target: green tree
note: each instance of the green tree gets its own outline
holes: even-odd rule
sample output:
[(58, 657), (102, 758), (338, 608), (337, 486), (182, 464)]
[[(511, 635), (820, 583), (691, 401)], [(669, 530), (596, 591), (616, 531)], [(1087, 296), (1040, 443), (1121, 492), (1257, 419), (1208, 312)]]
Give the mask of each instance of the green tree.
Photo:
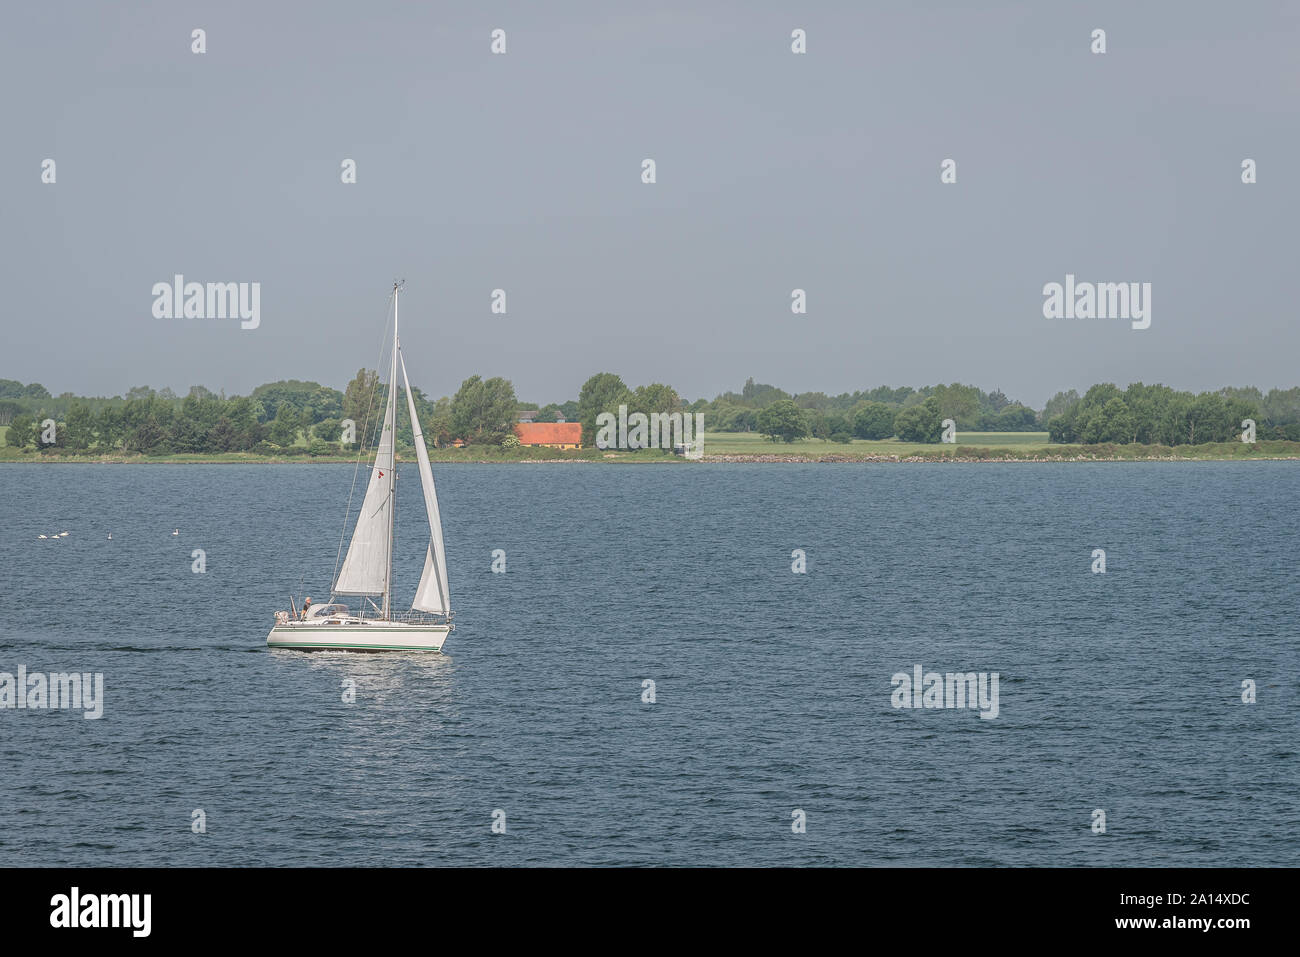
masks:
[(878, 402), (898, 408), (903, 406), (906, 401), (916, 391), (911, 387), (900, 387), (896, 389), (888, 386), (881, 386), (864, 393), (860, 396), (867, 401)]
[(337, 442), (341, 440), (341, 420), (337, 418), (329, 418), (316, 423), (312, 426), (311, 433), (315, 438), (325, 442)]
[(1263, 399), (1260, 408), (1261, 417), (1267, 425), (1274, 426), (1296, 423), (1300, 423), (1300, 386), (1286, 390), (1274, 388)]
[(654, 413), (670, 413), (682, 411), (683, 404), (676, 390), (670, 386), (659, 383), (653, 383), (649, 385), (637, 387), (628, 401), (629, 412), (641, 412), (647, 415)]
[(897, 410), (881, 402), (867, 401), (861, 405), (854, 417), (852, 431), (859, 438), (873, 440), (887, 439), (894, 434), (894, 421)]
[(808, 434), (808, 425), (802, 410), (789, 398), (776, 400), (758, 412), (756, 424), (759, 432), (774, 442), (781, 441), (789, 443)]
[(87, 404), (80, 402), (74, 402), (70, 407), (66, 416), (63, 428), (64, 436), (64, 443), (67, 448), (74, 450), (83, 450), (88, 448), (95, 442), (95, 416)]
[(987, 413), (998, 414), (1006, 408), (1015, 404), (999, 388), (990, 393), (980, 392), (980, 410)]
[(450, 397), (441, 397), (433, 403), (432, 411), (430, 415), (422, 421), (426, 437), (433, 442), (434, 446), (440, 448), (449, 445), (454, 439), (454, 419), (452, 413), (452, 406)]
[(258, 402), (250, 397), (235, 397), (227, 403), (224, 416), (234, 433), (233, 446), (221, 451), (236, 450), (248, 450), (266, 437), (269, 429), (260, 423), (259, 418), (260, 410)]
[(756, 414), (752, 410), (737, 406), (720, 402), (714, 402), (705, 411), (705, 417), (710, 431), (736, 432), (753, 431), (753, 425), (751, 420), (747, 429), (739, 420), (743, 415), (751, 418)]
[(1038, 417), (1034, 410), (1018, 404), (1006, 406), (997, 413), (993, 421), (993, 431), (1014, 432), (1035, 431), (1038, 427)]
[(1058, 392), (1047, 402), (1040, 416), (1040, 421), (1045, 424), (1057, 416), (1063, 414), (1079, 402), (1080, 398), (1076, 390), (1072, 389), (1067, 392)]
[(518, 403), (512, 384), (499, 376), (485, 380), (476, 375), (465, 380), (451, 401), (451, 414), (455, 435), (470, 443), (498, 444), (513, 431)]
[(191, 418), (181, 415), (173, 421), (168, 433), (166, 443), (174, 452), (206, 452), (204, 429)]
[(1064, 411), (1047, 419), (1050, 441), (1070, 443), (1095, 440), (1087, 436), (1096, 434), (1096, 429), (1088, 433), (1087, 426), (1092, 419), (1111, 399), (1122, 398), (1122, 393), (1115, 384), (1105, 383), (1092, 386), (1082, 398), (1070, 403), (1064, 401), (1057, 403), (1060, 393), (1049, 403), (1045, 412), (1064, 405)]
[(168, 433), (152, 414), (137, 425), (127, 437), (125, 443), (125, 448), (130, 451), (134, 451), (149, 454), (165, 451), (165, 445)]
[(1081, 400), (1081, 404), (1087, 408), (1100, 408), (1112, 398), (1122, 397), (1122, 392), (1114, 383), (1098, 383), (1089, 388)]
[(333, 406), (335, 416), (341, 410), (342, 396), (337, 390), (328, 389), (313, 381), (283, 380), (264, 384), (253, 390), (251, 396), (263, 405), (263, 420), (276, 419), (281, 405), (288, 404), (297, 412), (308, 411), (309, 424), (327, 416)]
[(807, 392), (794, 395), (793, 400), (800, 408), (807, 409), (815, 409), (825, 412), (831, 405), (831, 399), (823, 392)]
[(897, 414), (894, 423), (894, 431), (900, 440), (907, 442), (939, 443), (943, 431), (942, 420), (946, 417), (941, 414), (937, 400), (933, 397), (928, 397), (919, 404), (906, 407)]
[(234, 450), (240, 446), (240, 436), (229, 418), (222, 416), (205, 434), (204, 443), (208, 452), (225, 452)]
[(126, 429), (123, 416), (123, 410), (119, 407), (104, 407), (98, 414), (96, 424), (96, 431), (101, 445), (111, 448), (117, 447), (122, 441), (126, 433)]
[(750, 376), (742, 389), (741, 398), (745, 404), (753, 408), (763, 408), (777, 401), (792, 398), (789, 394), (772, 385), (758, 384)]
[(1221, 395), (1207, 392), (1196, 396), (1187, 409), (1185, 420), (1189, 444), (1226, 441), (1234, 435), (1237, 423), (1233, 419), (1232, 411), (1227, 401)]
[(377, 441), (386, 403), (386, 391), (379, 384), (377, 371), (362, 368), (346, 387), (342, 403), (343, 418), (351, 420), (355, 423), (357, 442), (367, 446)]
[(958, 429), (968, 431), (978, 428), (980, 411), (980, 391), (976, 387), (953, 383), (949, 385), (939, 385), (934, 387), (932, 397), (936, 400), (941, 419), (952, 418), (955, 422)]
[(1099, 408), (1092, 408), (1086, 414), (1086, 418), (1081, 420), (1079, 436), (1080, 440), (1086, 444), (1107, 443), (1126, 443), (1131, 441), (1135, 430), (1134, 416), (1120, 396), (1114, 396)]
[(612, 373), (598, 373), (587, 380), (580, 391), (578, 400), (577, 416), (582, 425), (582, 445), (589, 447), (594, 445), (597, 431), (596, 420), (600, 413), (609, 412), (616, 415), (620, 404), (630, 404), (632, 394), (619, 376)]
[(277, 415), (270, 425), (269, 437), (271, 442), (282, 447), (288, 447), (294, 445), (298, 432), (299, 416), (292, 406), (286, 402), (282, 402), (277, 409)]
[(340, 418), (342, 414), (343, 393), (335, 389), (322, 386), (309, 396), (307, 405), (313, 422), (320, 421), (329, 418)]
[(827, 417), (822, 410), (814, 408), (801, 408), (805, 424), (805, 434), (823, 440), (829, 440), (830, 430)]
[(848, 435), (851, 440), (853, 429), (853, 423), (848, 415), (838, 411), (829, 411), (825, 417), (826, 427), (832, 438), (838, 434)]
[(35, 424), (31, 416), (24, 413), (15, 416), (9, 426), (6, 437), (7, 445), (20, 449), (32, 444), (35, 436)]

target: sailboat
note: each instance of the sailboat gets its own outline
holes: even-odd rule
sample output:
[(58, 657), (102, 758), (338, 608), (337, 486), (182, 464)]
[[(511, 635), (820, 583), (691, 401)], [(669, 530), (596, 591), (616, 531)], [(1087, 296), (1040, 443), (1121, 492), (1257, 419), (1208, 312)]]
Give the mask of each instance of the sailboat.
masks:
[[(453, 628), (443, 538), (435, 487), (424, 438), (401, 351), (397, 327), (397, 299), (402, 283), (393, 286), (393, 343), (387, 400), (381, 433), (370, 468), (367, 488), (346, 554), (334, 580), (330, 600), (312, 606), (308, 598), (301, 610), (275, 612), (275, 624), (267, 638), (268, 647), (305, 650), (416, 651), (439, 652)], [(397, 473), (394, 450), (398, 369), (407, 399), (429, 531), (424, 566), (410, 611), (396, 612), (393, 605), (393, 556)], [(344, 602), (336, 601), (342, 595), (362, 598), (361, 605), (355, 612)]]

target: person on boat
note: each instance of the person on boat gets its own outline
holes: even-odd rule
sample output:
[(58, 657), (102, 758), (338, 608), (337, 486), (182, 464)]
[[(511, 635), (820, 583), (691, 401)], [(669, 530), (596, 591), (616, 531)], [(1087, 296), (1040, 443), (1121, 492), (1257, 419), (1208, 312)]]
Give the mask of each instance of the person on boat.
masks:
[(302, 620), (306, 620), (312, 601), (312, 600), (308, 595), (305, 599), (301, 615)]

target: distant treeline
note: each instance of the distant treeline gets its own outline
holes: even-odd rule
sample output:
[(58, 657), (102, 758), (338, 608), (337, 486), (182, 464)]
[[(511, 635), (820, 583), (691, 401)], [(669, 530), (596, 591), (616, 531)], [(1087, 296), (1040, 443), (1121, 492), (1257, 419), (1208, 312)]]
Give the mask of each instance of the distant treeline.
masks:
[(886, 439), (895, 436), (909, 442), (939, 442), (944, 418), (952, 418), (959, 431), (1021, 432), (1042, 430), (1039, 413), (996, 390), (991, 392), (960, 384), (926, 386), (921, 388), (880, 386), (874, 389), (831, 396), (821, 392), (790, 394), (772, 385), (756, 384), (751, 377), (740, 392), (725, 392), (710, 402), (694, 403), (690, 411), (703, 411), (709, 431), (756, 432), (784, 441), (807, 437), (846, 442), (853, 438)]
[(1135, 383), (1123, 390), (1112, 384), (1098, 384), (1089, 389), (1081, 399), (1072, 391), (1064, 408), (1047, 420), (1050, 442), (1091, 444), (1095, 443), (1183, 445), (1238, 440), (1243, 432), (1243, 422), (1248, 419), (1255, 423), (1257, 438), (1300, 441), (1300, 387), (1287, 390), (1274, 389), (1265, 395), (1258, 388), (1228, 388), (1197, 394), (1178, 391), (1166, 386)]
[[(274, 451), (295, 445), (301, 435), (309, 437), (306, 451), (329, 452), (329, 439), (337, 440), (344, 402), (343, 394), (315, 383), (283, 382), (259, 387), (252, 396), (228, 398), (197, 385), (182, 399), (167, 389), (134, 388), (124, 397), (86, 398), (65, 394), (54, 398), (38, 387), (27, 386), (25, 395), (15, 397), (12, 380), (0, 380), (0, 425), (9, 425), (5, 444), (20, 448), (32, 447), (70, 452), (139, 452), (149, 454), (189, 452)], [(55, 422), (53, 430), (44, 423)]]
[(830, 396), (823, 393), (792, 394), (749, 379), (740, 393), (726, 392), (710, 402), (694, 403), (690, 411), (703, 411), (710, 431), (754, 431), (780, 442), (809, 436), (833, 440), (898, 438), (910, 442), (940, 442), (944, 419), (953, 419), (958, 432), (1003, 432), (1048, 431), (1051, 442), (1182, 445), (1239, 439), (1244, 419), (1255, 420), (1258, 438), (1300, 440), (1300, 388), (1274, 389), (1265, 395), (1258, 388), (1228, 388), (1197, 394), (1159, 385), (1131, 384), (1125, 391), (1112, 384), (1093, 385), (1081, 398), (1077, 391), (1059, 392), (1040, 410), (1033, 410), (1001, 393), (961, 384), (876, 389)]
[[(1246, 418), (1256, 421), (1257, 438), (1300, 440), (1300, 388), (1263, 393), (1257, 388), (1227, 388), (1193, 395), (1161, 385), (1094, 385), (1082, 397), (1073, 390), (1056, 394), (1042, 410), (1035, 410), (1003, 395), (960, 384), (875, 389), (831, 396), (821, 392), (793, 394), (749, 379), (741, 391), (686, 403), (672, 386), (659, 383), (630, 388), (614, 373), (598, 373), (584, 383), (577, 399), (540, 406), (519, 401), (508, 379), (471, 376), (454, 395), (433, 400), (413, 387), (414, 404), (428, 443), (514, 444), (513, 428), (521, 411), (531, 409), (537, 421), (580, 421), (586, 446), (594, 443), (596, 416), (625, 404), (631, 412), (703, 412), (708, 431), (757, 432), (779, 442), (809, 437), (838, 442), (896, 437), (909, 442), (939, 442), (945, 419), (953, 419), (958, 432), (1048, 431), (1052, 442), (1183, 445), (1236, 440)], [(356, 441), (370, 444), (378, 429), (387, 394), (374, 371), (362, 369), (342, 392), (314, 382), (288, 380), (260, 385), (249, 396), (227, 396), (196, 385), (185, 396), (141, 386), (115, 397), (53, 396), (39, 384), (0, 379), (0, 426), (8, 425), (6, 444), (16, 448), (52, 449), (74, 453), (133, 452), (152, 454), (248, 451), (279, 454), (326, 454), (342, 450), (343, 422), (356, 423)], [(398, 441), (409, 446), (413, 439), (406, 403), (398, 402)]]
[[(95, 453), (122, 451), (149, 454), (251, 452), (274, 454), (327, 454), (341, 451), (345, 419), (355, 423), (355, 441), (369, 444), (378, 431), (387, 397), (387, 387), (379, 383), (375, 371), (362, 369), (343, 392), (312, 382), (289, 380), (260, 385), (248, 396), (225, 397), (202, 386), (192, 387), (183, 399), (169, 389), (133, 388), (124, 396), (86, 398), (66, 393), (54, 398), (41, 386), (0, 379), (0, 425), (7, 425), (7, 446)], [(468, 378), (455, 397), (431, 401), (415, 386), (412, 395), (427, 441), (442, 445), (460, 437), (499, 442), (511, 433), (519, 405), (508, 380)], [(413, 437), (405, 399), (397, 404), (397, 440), (410, 446)]]

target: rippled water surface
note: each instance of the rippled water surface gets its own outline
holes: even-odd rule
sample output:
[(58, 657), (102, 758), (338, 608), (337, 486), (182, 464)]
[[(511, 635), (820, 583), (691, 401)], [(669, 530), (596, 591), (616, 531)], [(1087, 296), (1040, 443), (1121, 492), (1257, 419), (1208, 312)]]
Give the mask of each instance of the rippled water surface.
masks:
[[(265, 633), (291, 593), (327, 598), (352, 472), (349, 466), (0, 465), (0, 670), (103, 672), (104, 718), (65, 711), (0, 710), (0, 864), (550, 865), (555, 864), (1231, 865), (1300, 863), (1297, 622), (1300, 466), (1290, 462), (944, 465), (447, 466), (436, 469), (458, 627), (442, 655), (268, 652)], [(998, 672), (1001, 692), (996, 720), (969, 710), (894, 709), (890, 676), (919, 664), (927, 670)], [(400, 488), (397, 598), (409, 604), (424, 552), (418, 482), (410, 469)], [(1093, 548), (1106, 549), (1107, 574), (1090, 574)], [(791, 573), (792, 550), (806, 550), (807, 574)], [(1242, 703), (1244, 679), (1257, 682), (1258, 703)], [(505, 549), (506, 573), (492, 574), (492, 550)], [(1092, 833), (1093, 810), (1106, 811), (1106, 834)], [(205, 812), (206, 834), (191, 833), (193, 810)], [(806, 813), (807, 833), (792, 833), (793, 810)], [(506, 834), (491, 833), (494, 810), (505, 811)], [(644, 680), (655, 681), (655, 704), (641, 702)], [(194, 549), (205, 551), (206, 572), (193, 573)], [(342, 701), (346, 680), (355, 680), (356, 702)]]

